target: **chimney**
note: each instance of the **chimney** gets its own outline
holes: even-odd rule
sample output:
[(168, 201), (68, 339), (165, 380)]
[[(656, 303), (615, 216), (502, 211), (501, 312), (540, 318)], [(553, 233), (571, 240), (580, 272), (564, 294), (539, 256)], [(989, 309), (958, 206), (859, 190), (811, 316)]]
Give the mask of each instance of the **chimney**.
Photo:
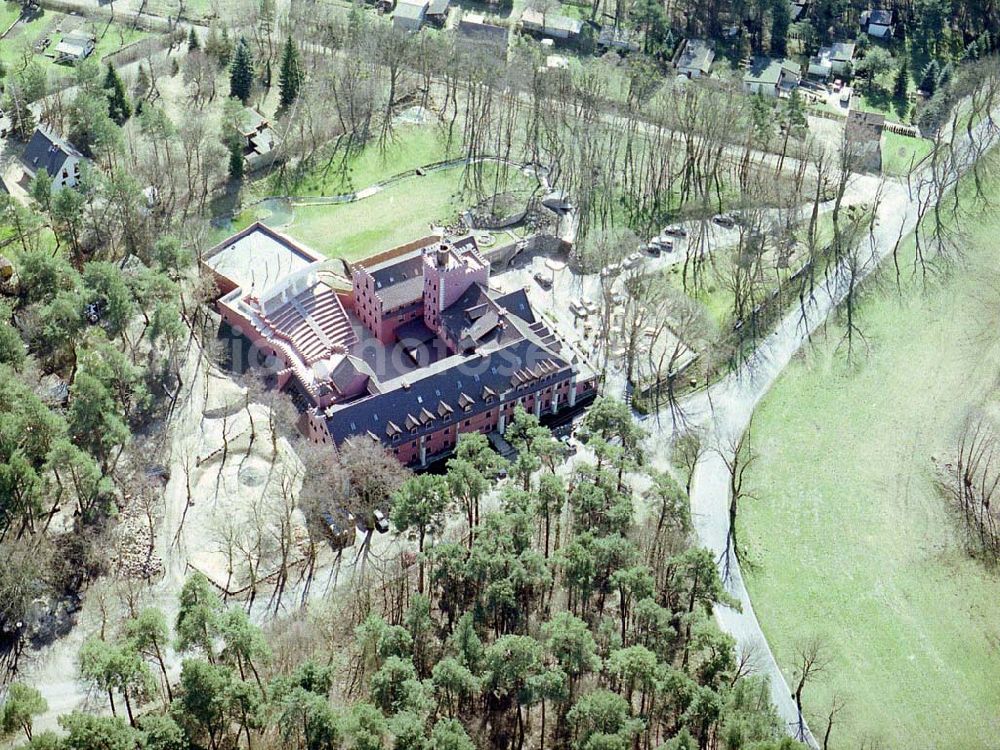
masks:
[(437, 264), (439, 268), (443, 269), (447, 268), (448, 262), (449, 247), (446, 243), (442, 243), (438, 246), (437, 253)]

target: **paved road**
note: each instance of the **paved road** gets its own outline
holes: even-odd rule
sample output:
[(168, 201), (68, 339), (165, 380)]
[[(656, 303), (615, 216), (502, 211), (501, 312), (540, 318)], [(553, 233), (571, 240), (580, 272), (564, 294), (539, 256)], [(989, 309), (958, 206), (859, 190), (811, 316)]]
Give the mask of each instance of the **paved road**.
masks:
[[(740, 610), (721, 606), (715, 612), (722, 629), (736, 638), (738, 650), (754, 653), (756, 670), (770, 677), (772, 698), (791, 735), (799, 735), (800, 719), (790, 690), (758, 622), (738, 563), (731, 554), (727, 562), (729, 475), (727, 460), (737, 439), (746, 429), (755, 407), (809, 336), (846, 297), (850, 278), (845, 266), (840, 266), (827, 285), (819, 289), (804, 315), (798, 310), (790, 311), (745, 365), (713, 387), (692, 397), (683, 405), (690, 424), (704, 429), (707, 448), (694, 469), (691, 496), (691, 506), (695, 530), (702, 545), (714, 553), (724, 574), (728, 565), (727, 591), (740, 603)], [(869, 276), (892, 251), (898, 239), (915, 229), (921, 198), (926, 202), (929, 189), (922, 179), (927, 174), (921, 170), (908, 183), (888, 182), (884, 190), (869, 256), (859, 272), (860, 279)], [(970, 169), (983, 144), (994, 145), (999, 138), (989, 119), (973, 130), (977, 149), (964, 134), (958, 142), (956, 166), (950, 173), (951, 180)], [(650, 450), (661, 462), (666, 459), (671, 431), (669, 414), (663, 413), (650, 439)], [(819, 746), (807, 726), (800, 737), (815, 748)]]

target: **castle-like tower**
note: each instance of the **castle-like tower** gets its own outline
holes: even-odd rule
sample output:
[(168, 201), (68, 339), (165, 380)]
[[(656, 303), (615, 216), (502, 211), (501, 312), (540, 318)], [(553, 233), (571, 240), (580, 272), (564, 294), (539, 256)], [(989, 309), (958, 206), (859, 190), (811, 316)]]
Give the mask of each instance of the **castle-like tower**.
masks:
[(430, 330), (439, 333), (441, 324), (441, 313), (455, 302), (474, 284), (487, 284), (489, 276), (489, 264), (472, 245), (457, 251), (450, 243), (442, 242), (436, 246), (425, 250), (423, 258), (423, 312), (424, 322)]

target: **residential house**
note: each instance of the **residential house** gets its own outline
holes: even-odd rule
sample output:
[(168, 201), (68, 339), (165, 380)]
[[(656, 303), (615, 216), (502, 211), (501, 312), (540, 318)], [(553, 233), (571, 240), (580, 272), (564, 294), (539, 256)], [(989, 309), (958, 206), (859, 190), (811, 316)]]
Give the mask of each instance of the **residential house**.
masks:
[(856, 45), (852, 43), (836, 43), (830, 46), (820, 48), (816, 56), (810, 58), (808, 75), (824, 80), (830, 79), (831, 75), (846, 76), (851, 74), (855, 53)]
[(236, 129), (241, 139), (247, 171), (253, 171), (269, 165), (273, 162), (275, 157), (274, 150), (280, 142), (267, 119), (253, 108), (245, 107), (240, 114)]
[(55, 62), (60, 63), (74, 63), (84, 60), (94, 51), (96, 44), (96, 38), (94, 34), (83, 30), (76, 30), (65, 33), (55, 49)]
[(621, 52), (636, 52), (641, 49), (640, 36), (635, 30), (622, 26), (611, 24), (606, 24), (601, 27), (598, 37), (597, 44), (599, 48)]
[(394, 28), (409, 32), (419, 31), (426, 19), (426, 15), (430, 0), (398, 0), (392, 19)]
[(467, 52), (478, 52), (502, 60), (506, 58), (509, 35), (507, 27), (488, 21), (482, 14), (468, 13), (463, 13), (456, 29), (458, 42)]
[(67, 141), (40, 126), (35, 129), (22, 157), (22, 162), (25, 174), (32, 180), (40, 170), (45, 170), (52, 179), (52, 192), (65, 187), (74, 187), (80, 182), (80, 164), (86, 158)]
[(844, 134), (846, 155), (854, 170), (880, 172), (882, 165), (881, 138), (885, 120), (885, 115), (857, 110), (851, 110), (848, 115)]
[(690, 78), (698, 78), (709, 75), (715, 56), (715, 52), (705, 40), (695, 39), (687, 39), (682, 44), (675, 63), (678, 72)]
[(519, 24), (523, 31), (559, 40), (572, 40), (578, 37), (582, 29), (582, 21), (558, 14), (541, 12), (527, 7), (522, 13)]
[(755, 57), (752, 61), (743, 78), (744, 90), (752, 94), (759, 94), (769, 97), (787, 96), (798, 86), (801, 80), (801, 65), (787, 59), (763, 57)]
[(878, 9), (865, 11), (861, 15), (861, 24), (863, 31), (872, 37), (879, 38), (890, 38), (893, 34), (893, 13), (889, 10)]
[(800, 21), (804, 16), (808, 3), (803, 0), (789, 0), (789, 17), (791, 22), (794, 23)]
[(443, 27), (446, 21), (450, 5), (449, 0), (430, 0), (426, 12), (426, 21), (439, 27)]

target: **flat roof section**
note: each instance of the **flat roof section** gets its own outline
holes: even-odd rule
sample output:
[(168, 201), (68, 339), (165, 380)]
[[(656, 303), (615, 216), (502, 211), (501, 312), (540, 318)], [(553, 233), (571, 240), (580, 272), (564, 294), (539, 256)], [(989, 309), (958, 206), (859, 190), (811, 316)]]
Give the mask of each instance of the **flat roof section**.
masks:
[(230, 280), (246, 294), (251, 292), (262, 293), (287, 277), (324, 258), (257, 221), (245, 230), (230, 238), (209, 252), (204, 259), (205, 264), (218, 274)]

